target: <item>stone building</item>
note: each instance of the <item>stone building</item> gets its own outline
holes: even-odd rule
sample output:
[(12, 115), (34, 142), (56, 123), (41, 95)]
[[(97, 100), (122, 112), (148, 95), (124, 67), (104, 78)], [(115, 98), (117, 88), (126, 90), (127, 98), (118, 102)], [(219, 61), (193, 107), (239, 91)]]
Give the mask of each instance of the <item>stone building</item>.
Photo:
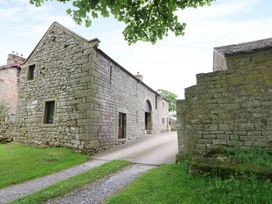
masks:
[(234, 147), (232, 146), (245, 147), (263, 147), (272, 150), (272, 51), (272, 38), (252, 42), (215, 48), (214, 53), (214, 72), (210, 73), (197, 75), (197, 85), (190, 87), (185, 90), (185, 100), (177, 101), (178, 130), (179, 150), (181, 154), (186, 153), (196, 153), (223, 146)]
[(17, 54), (12, 53), (8, 55), (7, 64), (2, 66), (0, 66), (0, 104), (4, 105), (9, 108), (8, 109), (9, 113), (11, 119), (15, 117), (17, 104), (18, 92), (18, 87), (19, 77), (21, 69), (20, 67), (21, 63), (23, 63), (25, 59)]
[(87, 40), (55, 22), (50, 27), (22, 66), (23, 67), (20, 78), (18, 105), (16, 121), (21, 134), (14, 138), (15, 141), (27, 143), (65, 146), (91, 152), (98, 151), (134, 139), (145, 134), (162, 132), (168, 130), (168, 102), (143, 82), (140, 74), (134, 76), (111, 58), (98, 47), (100, 43), (99, 39)]
[[(239, 44), (225, 46), (221, 47), (218, 47), (214, 48), (213, 67), (213, 71), (217, 71), (230, 70), (235, 66), (245, 66), (247, 64), (251, 64), (253, 63), (252, 59), (259, 53), (261, 53), (261, 55), (266, 55), (268, 54), (264, 51), (271, 49), (272, 45), (272, 38), (268, 38), (270, 39), (266, 39), (250, 42)], [(267, 58), (265, 58), (263, 63), (262, 61), (256, 62), (260, 64), (268, 62), (268, 66), (270, 61), (269, 62)], [(233, 63), (239, 63), (239, 65), (238, 64), (234, 65)], [(259, 59), (262, 60), (262, 57)], [(238, 58), (235, 60), (233, 59)], [(249, 58), (247, 57), (250, 56)]]

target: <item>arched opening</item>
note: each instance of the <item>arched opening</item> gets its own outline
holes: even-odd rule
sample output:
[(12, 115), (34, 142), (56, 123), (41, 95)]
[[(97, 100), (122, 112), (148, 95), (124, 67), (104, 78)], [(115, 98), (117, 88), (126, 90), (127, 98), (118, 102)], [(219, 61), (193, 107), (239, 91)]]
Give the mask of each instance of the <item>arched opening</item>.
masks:
[(151, 104), (149, 100), (145, 101), (144, 107), (145, 117), (145, 133), (150, 134), (152, 133), (152, 108)]

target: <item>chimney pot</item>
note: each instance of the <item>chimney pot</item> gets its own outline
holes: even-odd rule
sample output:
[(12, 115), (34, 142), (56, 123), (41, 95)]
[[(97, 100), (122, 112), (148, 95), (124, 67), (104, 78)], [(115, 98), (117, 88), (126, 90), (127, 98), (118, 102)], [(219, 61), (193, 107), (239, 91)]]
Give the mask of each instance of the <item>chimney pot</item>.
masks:
[(143, 77), (138, 71), (136, 76), (135, 74), (135, 77), (142, 82), (143, 81)]

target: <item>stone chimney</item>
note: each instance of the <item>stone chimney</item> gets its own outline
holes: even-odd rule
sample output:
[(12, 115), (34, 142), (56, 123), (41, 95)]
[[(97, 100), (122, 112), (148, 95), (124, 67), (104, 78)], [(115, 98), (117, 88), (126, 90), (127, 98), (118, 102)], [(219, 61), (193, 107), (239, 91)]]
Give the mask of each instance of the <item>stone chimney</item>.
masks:
[(7, 65), (12, 64), (21, 64), (25, 61), (25, 57), (24, 59), (22, 53), (19, 57), (19, 54), (14, 52), (13, 50), (12, 54), (8, 54)]
[(138, 71), (136, 76), (135, 74), (135, 76), (138, 80), (143, 81), (143, 77)]

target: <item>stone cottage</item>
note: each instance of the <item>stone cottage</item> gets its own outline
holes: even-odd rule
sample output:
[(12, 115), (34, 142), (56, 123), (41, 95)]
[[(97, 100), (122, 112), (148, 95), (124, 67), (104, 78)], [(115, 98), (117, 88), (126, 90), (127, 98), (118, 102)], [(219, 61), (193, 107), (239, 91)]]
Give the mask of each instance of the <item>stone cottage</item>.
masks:
[(197, 75), (197, 85), (190, 87), (185, 90), (185, 100), (177, 101), (178, 130), (179, 150), (181, 154), (202, 152), (223, 146), (231, 147), (235, 146), (248, 148), (249, 147), (262, 147), (272, 150), (272, 53), (272, 38), (240, 44), (214, 48), (214, 72), (210, 73)]
[(98, 151), (136, 138), (148, 133), (159, 133), (163, 131), (168, 131), (168, 102), (143, 82), (140, 74), (134, 76), (110, 57), (98, 47), (100, 43), (99, 39), (87, 40), (55, 22), (50, 27), (22, 66), (22, 70), (20, 78), (18, 105), (16, 120), (21, 134), (13, 139), (17, 141), (26, 143), (64, 146), (91, 152)]
[(13, 53), (8, 55), (7, 64), (5, 65), (0, 66), (0, 104), (5, 105), (8, 109), (10, 119), (14, 119), (15, 117), (17, 104), (18, 92), (18, 87), (19, 77), (21, 69), (20, 65), (24, 62), (25, 59), (21, 56), (18, 56), (18, 54)]

